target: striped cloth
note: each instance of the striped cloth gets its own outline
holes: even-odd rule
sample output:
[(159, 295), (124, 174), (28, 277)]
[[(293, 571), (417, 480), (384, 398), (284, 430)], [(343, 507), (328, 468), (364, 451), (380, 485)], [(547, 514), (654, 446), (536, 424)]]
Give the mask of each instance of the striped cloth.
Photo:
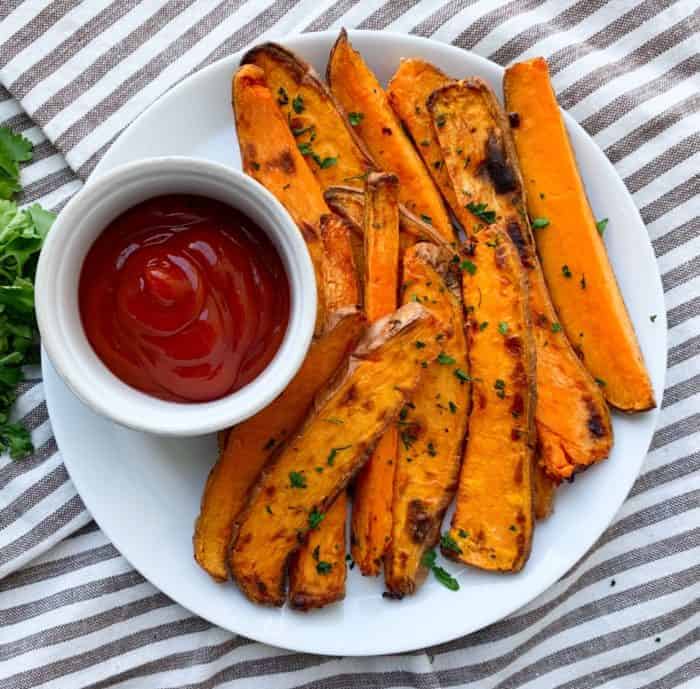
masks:
[(700, 681), (700, 223), (698, 218), (700, 114), (698, 35), (700, 6), (696, 0), (509, 0), (392, 0), (143, 0), (1, 0), (0, 15), (0, 119), (35, 142), (35, 160), (23, 169), (24, 203), (35, 201), (59, 210), (76, 190), (123, 128), (160, 95), (195, 70), (258, 40), (341, 26), (409, 32), (462, 46), (502, 64), (536, 54), (548, 57), (560, 103), (586, 128), (617, 168), (639, 208), (653, 243), (663, 280), (669, 319), (667, 384), (659, 426), (641, 474), (617, 518), (583, 560), (546, 593), (512, 617), (472, 635), (422, 652), (368, 659), (334, 658), (287, 652), (232, 635), (192, 615), (152, 587), (119, 554), (90, 518), (70, 481), (52, 436), (38, 370), (29, 371), (15, 411), (31, 428), (37, 454), (23, 462), (0, 460), (0, 689), (48, 688), (261, 687), (269, 688), (470, 687), (652, 688), (697, 687)]

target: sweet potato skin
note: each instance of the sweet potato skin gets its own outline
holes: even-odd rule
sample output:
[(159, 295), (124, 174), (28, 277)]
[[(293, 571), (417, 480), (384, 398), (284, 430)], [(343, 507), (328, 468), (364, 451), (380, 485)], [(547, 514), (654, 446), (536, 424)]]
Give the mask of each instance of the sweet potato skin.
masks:
[(470, 384), (456, 375), (457, 370), (466, 374), (468, 368), (458, 268), (451, 260), (453, 253), (427, 243), (420, 243), (406, 251), (403, 264), (403, 303), (409, 303), (417, 299), (428, 308), (442, 326), (440, 344), (445, 355), (451, 357), (451, 364), (442, 356), (443, 363), (436, 361), (428, 366), (410, 401), (401, 411), (398, 423), (401, 440), (397, 459), (392, 508), (393, 523), (390, 545), (384, 560), (385, 582), (388, 590), (396, 597), (413, 594), (424, 580), (428, 570), (422, 565), (423, 554), (437, 544), (444, 514), (455, 493), (461, 460), (469, 408)]
[(367, 172), (377, 169), (368, 152), (350, 124), (344, 111), (310, 64), (292, 52), (275, 43), (263, 43), (244, 54), (241, 64), (254, 64), (263, 70), (268, 84), (289, 124), (298, 144), (308, 144), (308, 149), (317, 155), (320, 161), (334, 159), (335, 163), (325, 166), (321, 164), (310, 155), (304, 156), (323, 190), (332, 185), (347, 184), (362, 188)]
[[(235, 521), (228, 561), (232, 576), (246, 596), (253, 602), (271, 605), (282, 605), (285, 599), (285, 567), (289, 558), (306, 539), (309, 529), (318, 525), (319, 514), (324, 514), (366, 459), (378, 438), (393, 420), (401, 405), (419, 382), (422, 370), (418, 356), (406, 356), (410, 342), (418, 338), (431, 343), (426, 348), (426, 359), (437, 356), (435, 319), (418, 304), (410, 304), (373, 324), (336, 378), (318, 399), (314, 410), (296, 436), (268, 463), (251, 493), (246, 507)], [(329, 418), (335, 419), (341, 423), (327, 423)]]
[(221, 581), (227, 580), (226, 552), (231, 538), (233, 521), (244, 505), (249, 491), (263, 467), (275, 450), (300, 425), (315, 396), (353, 348), (364, 331), (366, 321), (363, 314), (358, 308), (348, 307), (334, 313), (333, 321), (322, 337), (313, 341), (303, 365), (285, 390), (268, 406), (249, 419), (230, 430), (226, 439), (226, 444), (207, 480), (193, 538), (195, 560), (215, 579)]
[(495, 213), (490, 217), (485, 210), (494, 208), (495, 187), (481, 171), (485, 151), (474, 123), (483, 120), (479, 95), (469, 81), (444, 85), (430, 96), (428, 107), (433, 119), (441, 122), (436, 132), (455, 193), (460, 202), (482, 204), (465, 252), (463, 291), (467, 317), (467, 348), (472, 379), (472, 411), (469, 419), (467, 444), (458, 486), (456, 508), (449, 534), (455, 547), (441, 546), (444, 556), (485, 569), (516, 572), (523, 567), (530, 551), (534, 526), (533, 497), (534, 415), (536, 400), (535, 373), (535, 350), (528, 300), (527, 278), (517, 250)]
[[(398, 199), (399, 182), (397, 176), (389, 173), (371, 173), (367, 180), (363, 221), (365, 268), (365, 312), (370, 323), (394, 311), (397, 306), (399, 254)], [(379, 572), (382, 558), (389, 541), (391, 530), (391, 500), (398, 443), (397, 428), (392, 425), (385, 430), (368, 461), (358, 474), (355, 485), (351, 525), (351, 550), (353, 558), (364, 576), (376, 576)]]
[(539, 57), (507, 68), (504, 80), (504, 91), (507, 109), (517, 114), (519, 124), (512, 131), (526, 186), (529, 212), (532, 217), (546, 217), (549, 221), (548, 227), (536, 234), (537, 247), (551, 297), (564, 329), (592, 376), (604, 382), (603, 393), (610, 405), (627, 412), (645, 411), (655, 406), (653, 390), (634, 331), (586, 195), (573, 152), (550, 81), (546, 61)]
[(375, 161), (384, 170), (394, 172), (401, 181), (400, 200), (409, 210), (422, 217), (427, 217), (439, 233), (449, 241), (453, 239), (454, 232), (440, 195), (422, 161), (404, 132), (389, 103), (385, 93), (359, 53), (352, 48), (346, 32), (342, 30), (330, 54), (327, 71), (327, 81), (334, 95), (346, 111), (357, 111), (364, 115), (355, 128)]
[(327, 512), (320, 527), (309, 532), (307, 542), (292, 556), (289, 567), (289, 603), (292, 608), (305, 611), (320, 608), (343, 599), (345, 595), (346, 567), (345, 561), (346, 545), (346, 529), (347, 497), (345, 491), (341, 491)]

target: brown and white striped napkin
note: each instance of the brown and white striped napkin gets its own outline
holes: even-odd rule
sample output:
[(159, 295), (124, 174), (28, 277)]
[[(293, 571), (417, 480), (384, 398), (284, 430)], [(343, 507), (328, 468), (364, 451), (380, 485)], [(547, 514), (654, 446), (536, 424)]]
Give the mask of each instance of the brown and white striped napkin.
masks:
[(317, 657), (268, 647), (215, 628), (169, 600), (132, 569), (91, 520), (64, 469), (48, 420), (39, 370), (30, 371), (16, 409), (31, 429), (37, 454), (23, 463), (0, 459), (0, 689), (110, 687), (127, 689), (243, 687), (327, 689), (386, 687), (565, 688), (665, 689), (700, 686), (700, 198), (700, 55), (700, 5), (698, 0), (449, 0), (0, 0), (0, 120), (35, 142), (35, 160), (23, 170), (24, 204), (37, 200), (48, 208), (61, 209), (118, 135), (148, 104), (189, 74), (258, 40), (342, 26), (409, 32), (462, 46), (503, 64), (537, 54), (548, 58), (561, 104), (586, 128), (617, 168), (639, 208), (653, 242), (663, 279), (669, 320), (667, 384), (659, 426), (641, 474), (617, 518), (583, 560), (556, 585), (516, 615), (470, 636), (418, 653), (365, 659)]

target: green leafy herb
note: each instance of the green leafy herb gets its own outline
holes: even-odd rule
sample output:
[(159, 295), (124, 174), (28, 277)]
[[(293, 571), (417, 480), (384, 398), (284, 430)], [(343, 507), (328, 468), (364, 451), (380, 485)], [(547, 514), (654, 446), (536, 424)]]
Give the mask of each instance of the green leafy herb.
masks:
[(416, 341), (414, 344), (417, 349), (420, 349), (425, 348), (426, 345), (425, 342), (420, 341)]
[(455, 359), (444, 352), (440, 352), (437, 358), (438, 362), (442, 365), (451, 365), (455, 363)]
[(457, 405), (454, 402), (450, 401), (449, 401), (448, 405), (450, 410), (452, 414), (456, 413), (457, 409)]
[(322, 158), (313, 152), (312, 159), (318, 164), (321, 169), (326, 169), (336, 164), (339, 157), (328, 157)]
[(296, 114), (301, 114), (305, 108), (302, 97), (298, 95), (292, 100), (292, 107)]
[(458, 591), (460, 587), (458, 581), (443, 568), (436, 565), (431, 569), (437, 581), (447, 588), (452, 591)]
[(467, 382), (471, 380), (471, 377), (465, 372), (459, 368), (458, 368), (454, 370), (454, 375), (462, 382)]
[(278, 96), (277, 101), (279, 105), (284, 106), (288, 104), (289, 100), (288, 95), (284, 87), (280, 86), (278, 90)]
[(460, 538), (466, 538), (468, 537), (468, 533), (467, 531), (463, 529), (459, 529), (458, 534)]
[(348, 117), (349, 123), (354, 127), (359, 125), (362, 121), (364, 117), (364, 113), (360, 112), (349, 112)]
[(317, 511), (315, 507), (309, 514), (308, 518), (309, 528), (314, 529), (318, 527), (325, 517), (325, 514)]
[(492, 210), (487, 210), (488, 207), (486, 203), (481, 203), (469, 202), (466, 207), (472, 214), (487, 224), (491, 224), (495, 222), (496, 218), (496, 212)]
[(505, 396), (506, 382), (501, 379), (497, 379), (494, 384), (494, 388), (496, 391), (496, 395), (500, 398), (504, 400)]
[(290, 486), (294, 488), (303, 489), (307, 487), (306, 478), (302, 473), (295, 471), (289, 472)]
[(489, 323), (488, 321), (484, 321), (479, 324), (479, 330), (482, 331), (486, 329), (488, 327)]
[(421, 559), (421, 564), (426, 567), (430, 569), (435, 565), (437, 557), (436, 553), (434, 549), (430, 549), (425, 552)]
[(329, 466), (333, 466), (335, 458), (339, 452), (350, 448), (352, 445), (347, 445), (345, 446), (332, 448), (327, 458), (327, 463)]
[(266, 510), (268, 514), (272, 515), (273, 513), (269, 504), (267, 505), (266, 506)]
[(445, 125), (446, 121), (446, 117), (444, 114), (440, 114), (435, 118), (435, 123), (438, 128), (442, 128)]
[(33, 449), (29, 433), (21, 424), (8, 422), (11, 408), (16, 398), (15, 386), (24, 378), (21, 366), (38, 360), (38, 333), (34, 311), (34, 280), (39, 252), (55, 216), (35, 204), (21, 211), (11, 199), (14, 194), (20, 191), (20, 164), (32, 159), (32, 145), (30, 141), (5, 127), (0, 127), (0, 451), (8, 451), (13, 459), (20, 459), (32, 453)]
[(562, 329), (562, 325), (557, 322), (553, 322), (551, 325), (551, 331), (555, 333), (561, 331)]
[(429, 455), (433, 457), (437, 455), (437, 450), (433, 442), (431, 441), (427, 443), (427, 451)]
[(500, 334), (505, 335), (508, 333), (509, 328), (508, 323), (504, 322), (499, 322), (498, 326), (498, 330)]
[(597, 221), (596, 224), (596, 228), (598, 232), (601, 237), (603, 236), (609, 221), (608, 217)]
[(602, 379), (597, 377), (593, 380), (601, 387), (605, 387), (606, 386), (606, 382)]
[(470, 275), (474, 275), (477, 271), (477, 267), (472, 261), (468, 260), (463, 260), (460, 265), (461, 270), (468, 272)]
[(649, 316), (651, 322), (654, 323), (657, 318), (657, 314), (653, 314)]
[(539, 217), (532, 220), (532, 229), (542, 229), (547, 227), (550, 223), (549, 219), (543, 217)]
[(421, 216), (420, 216), (423, 221), (429, 224), (432, 224), (432, 217), (425, 214), (421, 214)]
[(318, 561), (316, 567), (316, 569), (319, 574), (326, 575), (330, 572), (332, 568), (332, 564), (328, 562), (324, 561)]
[(445, 550), (449, 550), (460, 554), (463, 552), (459, 545), (449, 533), (445, 533), (441, 535), (440, 543), (441, 547)]
[(568, 266), (569, 265), (564, 264), (562, 267), (562, 274), (563, 274), (565, 278), (569, 279), (572, 277), (572, 273)]

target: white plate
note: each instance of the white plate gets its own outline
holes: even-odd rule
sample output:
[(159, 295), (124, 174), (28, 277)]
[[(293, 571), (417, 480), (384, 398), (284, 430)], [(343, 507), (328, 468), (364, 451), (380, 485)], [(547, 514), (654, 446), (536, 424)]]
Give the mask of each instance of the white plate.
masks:
[[(44, 358), (45, 389), (54, 432), (71, 477), (95, 520), (134, 567), (175, 601), (217, 625), (250, 638), (281, 647), (324, 654), (371, 655), (407, 651), (450, 640), (486, 626), (520, 608), (556, 581), (585, 554), (611, 521), (637, 476), (658, 418), (658, 410), (632, 417), (614, 416), (615, 447), (610, 459), (558, 491), (555, 514), (536, 529), (532, 555), (523, 572), (513, 576), (488, 574), (450, 564), (444, 564), (459, 580), (461, 591), (452, 593), (430, 578), (417, 595), (399, 602), (382, 599), (382, 581), (361, 578), (357, 569), (349, 573), (345, 602), (311, 614), (253, 606), (233, 586), (216, 584), (193, 562), (191, 536), (205, 479), (215, 454), (214, 437), (168, 440), (123, 429), (89, 412), (66, 388)], [(666, 361), (666, 321), (661, 281), (647, 233), (629, 194), (610, 163), (583, 130), (567, 116), (567, 123), (596, 217), (611, 217), (605, 240), (642, 347), (660, 406)], [(197, 156), (241, 167), (230, 106), (230, 81), (240, 57), (235, 55), (200, 71), (163, 96), (128, 128), (105, 155), (94, 174), (99, 175), (117, 165), (144, 157), (175, 154)], [(421, 38), (397, 34), (353, 31), (351, 39), (384, 84), (404, 56), (421, 56), (454, 76), (480, 75), (501, 93), (501, 67), (460, 49)], [(335, 31), (285, 38), (284, 44), (311, 62), (323, 74)], [(653, 324), (649, 314), (658, 314)]]

